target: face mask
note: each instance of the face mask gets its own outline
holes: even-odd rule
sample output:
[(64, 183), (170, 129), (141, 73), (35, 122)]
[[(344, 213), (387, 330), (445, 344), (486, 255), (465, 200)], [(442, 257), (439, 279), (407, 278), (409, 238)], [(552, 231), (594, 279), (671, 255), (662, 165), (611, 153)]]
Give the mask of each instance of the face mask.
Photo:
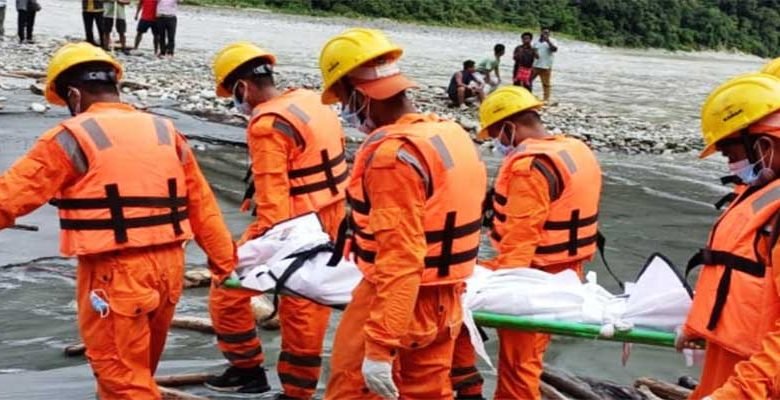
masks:
[[(512, 143), (514, 142), (515, 130), (514, 126), (510, 123), (505, 123), (497, 137), (493, 139), (494, 149), (504, 156), (506, 156), (510, 154), (514, 151), (516, 146)], [(502, 143), (501, 138), (505, 131), (507, 124), (511, 127), (511, 135), (507, 137), (509, 142), (508, 146)]]
[[(242, 97), (238, 96), (238, 85), (242, 82), (238, 81), (233, 89), (233, 100), (235, 108), (243, 115), (251, 115), (252, 111), (251, 105), (247, 102), (243, 101)], [(244, 97), (246, 94), (246, 84), (244, 87)]]
[(68, 95), (67, 93), (68, 100), (72, 97), (76, 97), (77, 101), (75, 102), (75, 106), (71, 105), (71, 101), (66, 101), (67, 106), (71, 115), (74, 116), (78, 115), (81, 111), (81, 101), (80, 90), (73, 88), (68, 88)]
[(371, 118), (369, 113), (370, 101), (369, 99), (365, 104), (365, 117), (362, 121), (360, 125), (358, 126), (358, 130), (366, 134), (370, 134), (372, 132), (376, 129), (376, 125)]
[(752, 164), (746, 159), (744, 159), (739, 161), (731, 163), (730, 162), (728, 166), (731, 173), (736, 176), (744, 183), (748, 185), (754, 184), (758, 179), (759, 175), (756, 171), (756, 166), (760, 163), (758, 162)]
[(107, 297), (105, 291), (101, 289), (97, 289), (91, 291), (89, 295), (90, 302), (93, 310), (99, 314), (101, 318), (106, 318), (110, 312), (110, 307), (108, 303), (105, 299)]

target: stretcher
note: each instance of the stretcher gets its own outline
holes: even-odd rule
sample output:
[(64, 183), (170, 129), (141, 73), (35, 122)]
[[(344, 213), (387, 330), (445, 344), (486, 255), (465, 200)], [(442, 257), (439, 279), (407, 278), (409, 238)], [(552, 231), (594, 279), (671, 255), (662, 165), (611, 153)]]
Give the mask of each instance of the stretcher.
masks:
[[(599, 339), (669, 347), (674, 347), (675, 328), (683, 323), (691, 303), (692, 291), (673, 264), (659, 254), (654, 254), (646, 262), (634, 282), (626, 282), (624, 294), (615, 295), (598, 285), (595, 272), (589, 272), (584, 283), (573, 271), (550, 274), (533, 268), (522, 268), (494, 271), (477, 266), (473, 275), (468, 281), (463, 300), (466, 310), (467, 328), (471, 319), (479, 326), (506, 328), (592, 339)], [(352, 260), (343, 259), (335, 265), (329, 265), (334, 249), (316, 214), (311, 213), (277, 224), (260, 237), (244, 244), (238, 250), (239, 264), (233, 276), (225, 282), (225, 286), (248, 289), (274, 295), (292, 295), (307, 298), (317, 303), (343, 309), (351, 298), (351, 292), (363, 276)]]

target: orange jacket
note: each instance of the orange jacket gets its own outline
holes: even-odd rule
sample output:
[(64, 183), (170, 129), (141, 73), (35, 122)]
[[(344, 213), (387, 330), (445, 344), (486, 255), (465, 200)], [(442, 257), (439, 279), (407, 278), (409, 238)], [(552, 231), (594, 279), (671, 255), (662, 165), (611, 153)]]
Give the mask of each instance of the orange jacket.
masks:
[[(353, 173), (348, 189), (348, 201), (351, 207), (349, 224), (353, 230), (352, 250), (366, 279), (372, 281), (375, 268), (374, 262), (377, 254), (377, 242), (373, 233), (387, 225), (392, 225), (396, 222), (390, 217), (376, 212), (372, 209), (372, 199), (366, 196), (364, 174), (369, 164), (375, 168), (394, 166), (397, 158), (407, 161), (419, 171), (425, 184), (427, 197), (425, 206), (424, 227), (427, 247), (422, 285), (435, 285), (462, 281), (472, 273), (479, 247), (479, 235), (482, 221), (481, 206), (484, 192), (479, 191), (487, 185), (485, 167), (470, 139), (457, 124), (430, 116), (419, 115), (403, 124), (399, 123), (383, 127), (375, 132), (365, 141), (356, 157)], [(407, 142), (421, 155), (421, 159), (414, 158), (400, 147)], [(467, 183), (470, 190), (464, 190), (462, 185)], [(390, 139), (401, 139), (385, 144)], [(381, 145), (383, 152), (377, 152)]]
[[(258, 152), (283, 151), (284, 163), (280, 165), (281, 157), (276, 157), (276, 170), (284, 166), (287, 177), (285, 184), (262, 188), (279, 192), (283, 190), (290, 216), (294, 216), (321, 209), (329, 205), (343, 200), (348, 174), (344, 145), (344, 135), (339, 119), (330, 107), (321, 104), (319, 94), (308, 90), (298, 89), (288, 91), (277, 97), (256, 107), (248, 129), (248, 141), (251, 147), (258, 147)], [(253, 165), (251, 170), (256, 175), (270, 172), (262, 167), (268, 166), (268, 160), (258, 160), (263, 155), (252, 152)], [(280, 142), (280, 138), (267, 138), (278, 143), (283, 143), (282, 148), (252, 143), (272, 135), (285, 137), (284, 142)], [(245, 196), (245, 201), (249, 200), (256, 192), (253, 181)]]
[[(62, 126), (57, 126), (42, 136), (28, 153), (20, 159), (0, 177), (0, 229), (13, 225), (15, 218), (32, 212), (57, 194), (79, 183), (91, 166), (87, 164), (86, 152), (82, 150), (73, 133)], [(176, 134), (174, 147), (182, 166), (187, 200), (188, 219), (197, 242), (207, 253), (212, 271), (219, 276), (224, 276), (230, 273), (235, 266), (236, 260), (235, 248), (223, 219), (217, 203), (185, 139), (180, 134)], [(129, 106), (117, 103), (99, 103), (93, 105), (82, 115), (86, 118), (123, 113), (147, 116)]]
[(686, 322), (686, 331), (694, 335), (716, 343), (730, 351), (743, 356), (749, 356), (762, 350), (762, 340), (780, 318), (780, 297), (777, 292), (772, 271), (757, 252), (756, 245), (762, 237), (768, 235), (770, 221), (780, 210), (780, 180), (776, 180), (762, 188), (745, 190), (720, 217), (711, 232), (707, 248), (701, 250), (689, 263), (688, 271), (696, 265), (704, 265), (697, 282), (694, 300)]
[(511, 183), (518, 169), (514, 164), (519, 160), (532, 158), (531, 167), (544, 175), (547, 181), (550, 203), (546, 221), (544, 222), (531, 265), (541, 267), (569, 263), (590, 259), (596, 251), (598, 211), (601, 187), (601, 171), (598, 162), (592, 152), (585, 144), (578, 140), (561, 136), (556, 136), (543, 139), (527, 139), (505, 160), (500, 169), (494, 185), (492, 230), (490, 236), (497, 249), (503, 237), (509, 232), (506, 225), (508, 196)]
[[(62, 188), (54, 202), (59, 209), (61, 232), (61, 253), (70, 256), (101, 253), (106, 251), (168, 243), (192, 238), (186, 207), (187, 202), (184, 172), (175, 144), (177, 135), (171, 121), (143, 113), (117, 110), (112, 112), (82, 114), (62, 122), (60, 126), (72, 135), (84, 158), (81, 165), (76, 157), (73, 163), (83, 169), (84, 175), (72, 185)], [(50, 136), (58, 135), (56, 130)]]

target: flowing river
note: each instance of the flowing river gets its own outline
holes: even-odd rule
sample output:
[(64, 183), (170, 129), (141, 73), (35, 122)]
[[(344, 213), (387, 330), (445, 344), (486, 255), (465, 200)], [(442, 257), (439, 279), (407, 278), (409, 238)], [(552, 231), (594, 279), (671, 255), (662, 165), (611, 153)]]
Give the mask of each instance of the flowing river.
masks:
[[(721, 159), (699, 161), (695, 154), (661, 155), (622, 155), (599, 153), (605, 176), (601, 217), (602, 230), (608, 238), (607, 257), (615, 272), (626, 281), (635, 277), (648, 255), (660, 251), (682, 268), (691, 254), (703, 244), (716, 212), (711, 204), (727, 191), (717, 181), (726, 169)], [(560, 40), (554, 75), (554, 96), (559, 102), (645, 119), (654, 123), (684, 126), (679, 135), (696, 134), (698, 110), (707, 92), (727, 77), (759, 68), (761, 59), (728, 53), (672, 53), (660, 51), (609, 49), (570, 40)], [(425, 84), (444, 85), (465, 58), (479, 59), (490, 54), (494, 42), (505, 42), (510, 51), (520, 36), (512, 33), (434, 28), (378, 22), (284, 16), (265, 12), (181, 7), (177, 41), (178, 55), (211, 57), (218, 48), (232, 40), (252, 40), (276, 52), (279, 62), (306, 72), (316, 72), (317, 56), (324, 39), (348, 26), (369, 25), (383, 28), (406, 49), (402, 68)], [(91, 399), (91, 383), (82, 358), (64, 358), (61, 350), (66, 344), (79, 341), (76, 329), (73, 274), (75, 270), (56, 260), (39, 268), (0, 268), (0, 399), (41, 398)], [(546, 362), (576, 374), (629, 383), (638, 376), (651, 376), (674, 381), (681, 375), (697, 375), (699, 370), (686, 368), (681, 356), (671, 350), (635, 345), (627, 365), (621, 366), (621, 344), (556, 337), (546, 355)], [(40, 114), (9, 112), (41, 99), (18, 90), (0, 94), (11, 98), (0, 118), (0, 170), (4, 170), (31, 145), (37, 136), (67, 116), (63, 108)], [(0, 231), (0, 266), (58, 254), (58, 224), (54, 207), (44, 206), (18, 222), (39, 225), (40, 232)], [(221, 357), (211, 336), (173, 329), (164, 356), (164, 371), (220, 369)], [(222, 148), (200, 145), (199, 157), (222, 202), (223, 211), (234, 234), (240, 234), (250, 217), (238, 213), (235, 196), (243, 170), (218, 163)], [(36, 32), (47, 35), (82, 36), (79, 1), (49, 0), (38, 17)], [(237, 128), (208, 123), (174, 112), (178, 128), (186, 133), (241, 140), (244, 132)], [(207, 290), (187, 291), (178, 307), (178, 314), (206, 315)], [(262, 332), (268, 368), (273, 369), (279, 348), (278, 332)], [(611, 290), (617, 289), (598, 260), (589, 266), (599, 273), (600, 282)], [(495, 383), (495, 374), (481, 364), (489, 396)], [(188, 262), (201, 265), (204, 256), (192, 245)], [(493, 170), (501, 160), (484, 150)], [(487, 341), (489, 353), (496, 354), (497, 340)], [(511, 67), (507, 59), (501, 67), (506, 81)], [(14, 374), (30, 371), (48, 371), (40, 374)], [(330, 350), (330, 336), (326, 345), (326, 358)]]

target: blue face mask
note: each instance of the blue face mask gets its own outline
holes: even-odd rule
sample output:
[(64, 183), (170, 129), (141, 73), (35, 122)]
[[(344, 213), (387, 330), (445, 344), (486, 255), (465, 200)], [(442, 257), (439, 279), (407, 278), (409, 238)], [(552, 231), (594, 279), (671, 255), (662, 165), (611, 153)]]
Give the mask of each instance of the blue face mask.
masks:
[(757, 171), (757, 166), (761, 161), (751, 164), (746, 158), (737, 162), (729, 163), (729, 169), (732, 174), (740, 178), (742, 182), (748, 185), (752, 185), (758, 180), (760, 175)]
[[(235, 108), (243, 115), (251, 115), (252, 111), (251, 105), (247, 102), (243, 101), (244, 100), (237, 95), (237, 88), (240, 82), (237, 82), (233, 90), (233, 100)], [(246, 94), (246, 88), (245, 86), (244, 97)]]
[(504, 130), (505, 132), (506, 125), (504, 125), (501, 130), (501, 131), (497, 137), (493, 139), (493, 143), (494, 149), (504, 156), (508, 156), (510, 154), (514, 151), (516, 147), (513, 143), (515, 134), (515, 129), (514, 125), (510, 125), (512, 129), (511, 130), (511, 135), (506, 135), (509, 145), (504, 145), (501, 140), (501, 137), (505, 135)]

